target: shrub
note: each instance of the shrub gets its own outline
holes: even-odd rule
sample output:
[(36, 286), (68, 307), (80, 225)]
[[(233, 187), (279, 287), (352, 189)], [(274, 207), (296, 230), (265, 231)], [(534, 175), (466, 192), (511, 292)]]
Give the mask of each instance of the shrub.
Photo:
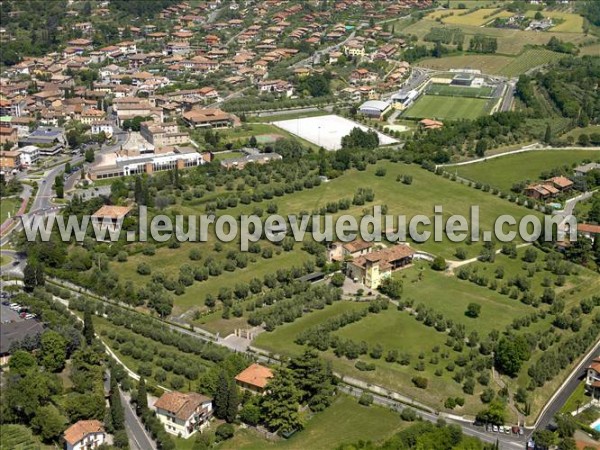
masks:
[(428, 379), (424, 377), (418, 376), (416, 376), (412, 378), (412, 381), (415, 386), (421, 389), (426, 389), (428, 385)]
[(408, 408), (404, 408), (401, 413), (400, 416), (402, 420), (409, 422), (415, 421), (417, 419), (417, 415), (415, 411), (412, 409)]
[(234, 435), (234, 428), (232, 424), (225, 423), (220, 425), (219, 425), (216, 430), (215, 434), (217, 441), (224, 441), (233, 437)]
[(150, 275), (151, 273), (151, 269), (148, 263), (142, 262), (143, 263), (139, 263), (137, 267), (137, 273), (141, 275)]
[(373, 405), (373, 399), (374, 401), (373, 395), (363, 392), (360, 397), (358, 401), (359, 403), (360, 404), (364, 406), (370, 406), (372, 403)]
[(444, 258), (440, 256), (437, 256), (434, 260), (432, 264), (432, 269), (438, 271), (444, 271), (446, 268), (446, 262)]

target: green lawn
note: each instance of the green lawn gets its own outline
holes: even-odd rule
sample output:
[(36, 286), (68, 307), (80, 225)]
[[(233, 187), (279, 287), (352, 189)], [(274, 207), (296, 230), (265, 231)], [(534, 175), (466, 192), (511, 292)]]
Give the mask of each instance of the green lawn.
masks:
[(214, 160), (219, 161), (223, 161), (221, 160), (236, 158), (243, 157), (245, 154), (241, 152), (232, 151), (230, 152), (218, 152), (214, 153)]
[(508, 192), (514, 183), (529, 180), (538, 180), (542, 172), (559, 166), (578, 164), (586, 160), (600, 160), (600, 152), (591, 150), (543, 150), (504, 156), (468, 165), (446, 168), (451, 172), (468, 179), (485, 183), (502, 190)]
[(417, 119), (423, 118), (445, 120), (474, 119), (480, 116), (487, 114), (490, 108), (490, 100), (477, 98), (457, 97), (452, 97), (437, 95), (424, 95), (416, 103), (403, 113), (403, 117)]
[(427, 95), (453, 96), (460, 97), (489, 97), (493, 92), (494, 88), (488, 87), (474, 88), (440, 84), (431, 84), (427, 90)]
[(3, 198), (0, 202), (0, 223), (3, 223), (9, 216), (12, 217), (17, 213), (21, 205), (22, 201), (20, 198)]
[(586, 395), (585, 386), (585, 381), (580, 382), (575, 390), (567, 400), (563, 406), (560, 411), (563, 413), (570, 413), (576, 410), (591, 401), (591, 396)]
[[(269, 442), (250, 430), (237, 429), (235, 437), (217, 447), (221, 450), (254, 450), (271, 449), (304, 450), (308, 449), (331, 450), (336, 448), (343, 443), (351, 443), (361, 440), (382, 441), (399, 431), (405, 426), (398, 414), (388, 409), (374, 405), (367, 407), (359, 405), (356, 399), (340, 394), (333, 404), (324, 411), (313, 416), (306, 424), (304, 430), (296, 433), (289, 439), (276, 442)], [(184, 450), (188, 447), (180, 447)]]
[(339, 301), (331, 305), (326, 307), (322, 310), (315, 311), (305, 315), (291, 323), (277, 327), (273, 332), (264, 332), (259, 335), (253, 343), (255, 346), (276, 354), (293, 355), (301, 352), (303, 347), (293, 342), (298, 334), (305, 329), (318, 324), (332, 317), (347, 311), (358, 310), (367, 308), (367, 304), (361, 302), (343, 301)]

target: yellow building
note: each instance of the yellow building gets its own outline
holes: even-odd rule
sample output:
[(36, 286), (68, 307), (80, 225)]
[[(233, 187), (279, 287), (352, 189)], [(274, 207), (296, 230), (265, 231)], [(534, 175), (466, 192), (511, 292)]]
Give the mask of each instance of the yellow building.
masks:
[(365, 254), (349, 262), (347, 268), (347, 275), (356, 282), (364, 284), (368, 289), (377, 289), (381, 284), (384, 279), (390, 277), (394, 271), (410, 264), (415, 253), (408, 245), (402, 244)]

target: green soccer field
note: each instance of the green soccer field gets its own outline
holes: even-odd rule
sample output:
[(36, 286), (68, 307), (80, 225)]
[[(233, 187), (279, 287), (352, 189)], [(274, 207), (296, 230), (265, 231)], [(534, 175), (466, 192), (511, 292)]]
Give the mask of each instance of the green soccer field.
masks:
[(477, 98), (456, 97), (452, 97), (437, 95), (434, 96), (426, 95), (421, 98), (402, 115), (407, 118), (418, 119), (426, 118), (446, 120), (475, 119), (486, 114), (489, 110), (489, 106), (490, 100)]
[(487, 86), (478, 88), (476, 87), (472, 87), (456, 86), (440, 84), (431, 84), (427, 89), (427, 95), (451, 96), (454, 97), (469, 97), (473, 98), (480, 97), (490, 97), (495, 89)]

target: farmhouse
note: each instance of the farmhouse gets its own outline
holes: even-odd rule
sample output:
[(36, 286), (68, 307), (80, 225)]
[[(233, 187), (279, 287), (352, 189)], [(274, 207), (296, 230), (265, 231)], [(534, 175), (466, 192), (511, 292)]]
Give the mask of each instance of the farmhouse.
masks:
[(363, 284), (368, 288), (373, 289), (377, 289), (381, 284), (384, 279), (390, 277), (393, 271), (409, 265), (412, 261), (415, 251), (405, 244), (400, 244), (388, 248), (368, 253), (352, 260), (348, 263), (347, 272), (348, 277)]
[(104, 227), (115, 229), (118, 225), (132, 209), (131, 207), (114, 206), (108, 205), (104, 205), (91, 216), (92, 220), (96, 221)]
[(600, 398), (600, 356), (595, 358), (590, 366), (588, 366), (585, 381), (586, 388), (591, 394), (593, 399)]
[(164, 393), (154, 404), (157, 416), (160, 421), (164, 426), (166, 431), (174, 435), (187, 439), (197, 431), (201, 431), (208, 426), (210, 420), (213, 414), (212, 400), (206, 396), (196, 393), (182, 393), (174, 391)]
[(552, 185), (558, 190), (562, 192), (567, 191), (571, 189), (573, 185), (573, 182), (567, 178), (563, 176), (557, 176), (546, 180), (546, 182), (551, 184)]
[(262, 394), (264, 393), (269, 380), (273, 377), (273, 372), (269, 368), (256, 363), (254, 363), (238, 374), (235, 378), (237, 384), (243, 389), (256, 393)]
[(385, 116), (386, 113), (390, 111), (391, 107), (391, 104), (387, 102), (378, 100), (370, 100), (363, 103), (359, 108), (359, 112), (364, 115), (370, 117), (381, 119)]
[(64, 434), (64, 438), (67, 450), (85, 450), (94, 449), (105, 443), (106, 439), (106, 434), (103, 426), (101, 422), (97, 420), (80, 420), (65, 430)]
[(328, 251), (328, 261), (343, 261), (347, 259), (353, 259), (368, 253), (372, 250), (374, 244), (360, 239), (353, 240), (355, 241), (345, 243), (339, 242), (335, 242), (330, 245)]
[(587, 224), (583, 223), (577, 225), (577, 233), (593, 241), (596, 239), (596, 236), (600, 235), (600, 225)]
[(525, 188), (525, 195), (529, 197), (533, 198), (537, 200), (543, 200), (554, 197), (559, 194), (560, 191), (550, 184), (545, 183), (543, 184), (537, 184), (531, 185)]

